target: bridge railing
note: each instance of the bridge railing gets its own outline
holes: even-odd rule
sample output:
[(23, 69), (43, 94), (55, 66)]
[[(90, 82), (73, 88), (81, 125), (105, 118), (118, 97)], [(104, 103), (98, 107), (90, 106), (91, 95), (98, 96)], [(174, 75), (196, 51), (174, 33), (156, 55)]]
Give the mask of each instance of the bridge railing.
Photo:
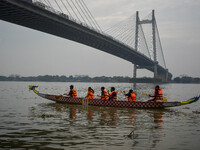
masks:
[[(74, 17), (71, 16), (57, 10), (56, 10), (53, 8), (41, 2), (42, 1), (35, 0), (29, 1), (31, 0), (26, 0), (24, 1), (28, 1), (33, 4), (39, 7), (51, 12), (52, 13), (56, 14), (64, 18), (74, 22), (78, 24), (88, 28), (97, 32), (104, 35), (105, 36), (113, 40), (114, 40), (123, 45), (129, 47), (129, 48), (134, 50), (133, 47), (129, 46), (129, 45), (124, 43), (118, 39), (106, 33), (91, 26), (86, 23), (74, 18)], [(142, 52), (141, 54), (143, 55)]]
[[(31, 3), (39, 7), (51, 12), (60, 16), (64, 18), (79, 24), (86, 27), (99, 33), (103, 33), (103, 32), (99, 30), (94, 28), (95, 27), (90, 26), (86, 23), (74, 18), (74, 17), (71, 16), (57, 10), (45, 4), (40, 1), (36, 0), (32, 0), (32, 1)], [(24, 1), (28, 1), (30, 0), (26, 0)]]

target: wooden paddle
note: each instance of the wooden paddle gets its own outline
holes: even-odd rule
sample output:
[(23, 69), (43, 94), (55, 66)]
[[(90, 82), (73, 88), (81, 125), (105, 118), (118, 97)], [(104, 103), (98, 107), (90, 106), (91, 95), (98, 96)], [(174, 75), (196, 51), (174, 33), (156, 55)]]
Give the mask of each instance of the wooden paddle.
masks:
[(62, 97), (64, 96), (62, 95), (58, 95), (54, 97), (56, 97), (56, 99), (58, 99)]
[[(151, 95), (143, 92), (142, 91), (142, 95), (150, 96)], [(163, 102), (167, 102), (167, 99), (165, 98), (163, 98)]]

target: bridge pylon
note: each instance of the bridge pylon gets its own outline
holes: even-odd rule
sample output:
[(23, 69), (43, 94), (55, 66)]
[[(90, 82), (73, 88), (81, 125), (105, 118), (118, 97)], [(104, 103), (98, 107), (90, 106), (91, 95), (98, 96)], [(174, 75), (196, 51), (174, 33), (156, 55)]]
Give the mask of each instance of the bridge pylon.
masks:
[[(139, 13), (140, 12), (136, 11), (136, 22), (135, 35), (135, 50), (138, 51), (138, 43), (139, 35), (138, 37), (139, 27)], [(137, 66), (138, 65), (134, 64), (133, 73), (134, 82), (136, 80), (137, 72), (136, 74), (137, 70)]]
[[(158, 66), (159, 64), (157, 58), (157, 42), (159, 42), (160, 42), (158, 38), (158, 41), (157, 41), (156, 36), (156, 31), (157, 29), (155, 16), (155, 12), (156, 11), (152, 10), (152, 14), (151, 19), (142, 20), (141, 21), (139, 17), (139, 13), (140, 12), (136, 11), (136, 19), (135, 36), (135, 50), (138, 51), (138, 47), (139, 33), (138, 35), (139, 30), (139, 26), (143, 24), (151, 24), (152, 26), (152, 42), (153, 56), (153, 60), (154, 64), (152, 70), (153, 68), (154, 76), (154, 82), (160, 81), (165, 82), (169, 81), (170, 80), (168, 74), (168, 69), (165, 70), (164, 73), (162, 73), (159, 71), (158, 70)], [(140, 66), (138, 66), (135, 64), (134, 63), (133, 72), (133, 81), (136, 81), (137, 71), (138, 68), (144, 68)]]

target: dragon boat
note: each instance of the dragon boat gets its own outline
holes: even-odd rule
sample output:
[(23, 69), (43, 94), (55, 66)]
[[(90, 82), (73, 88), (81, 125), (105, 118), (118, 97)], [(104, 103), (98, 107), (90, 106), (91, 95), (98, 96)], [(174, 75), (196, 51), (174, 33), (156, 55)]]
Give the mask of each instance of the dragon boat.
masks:
[(60, 103), (64, 103), (82, 105), (88, 105), (106, 107), (114, 107), (133, 108), (158, 108), (173, 107), (185, 105), (190, 104), (199, 100), (200, 96), (196, 96), (186, 101), (177, 102), (179, 101), (173, 102), (152, 102), (134, 101), (136, 102), (120, 100), (115, 101), (111, 100), (92, 99), (80, 98), (82, 97), (73, 98), (68, 96), (60, 95), (55, 95), (45, 94), (41, 93), (34, 88), (38, 87), (39, 86), (29, 85), (29, 89), (32, 90), (33, 90), (34, 93), (43, 98)]

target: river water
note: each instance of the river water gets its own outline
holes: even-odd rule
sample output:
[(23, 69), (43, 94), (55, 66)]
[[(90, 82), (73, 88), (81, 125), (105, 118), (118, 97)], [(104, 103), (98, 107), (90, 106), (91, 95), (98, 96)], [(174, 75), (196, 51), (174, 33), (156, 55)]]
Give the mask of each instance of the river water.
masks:
[[(200, 101), (192, 104), (178, 107), (163, 109), (143, 109), (121, 108), (115, 108), (61, 104), (49, 101), (38, 96), (28, 89), (29, 84), (39, 85), (38, 90), (43, 93), (56, 94), (62, 94), (69, 91), (69, 87), (72, 83), (78, 91), (78, 96), (85, 96), (90, 85), (95, 91), (95, 95), (100, 94), (100, 87), (105, 86), (107, 90), (113, 85), (119, 93), (118, 96), (121, 99), (125, 99), (121, 92), (123, 90), (127, 91), (134, 86), (129, 83), (82, 83), (30, 82), (0, 82), (0, 149), (46, 149), (50, 150), (71, 149), (119, 150), (123, 149), (146, 150), (154, 149), (157, 150), (173, 149), (188, 150), (200, 150)], [(200, 84), (162, 84), (159, 86), (163, 89), (164, 95), (169, 101), (179, 101), (186, 100), (192, 97), (200, 94)], [(136, 99), (144, 101), (149, 97), (141, 94), (142, 92), (149, 93), (153, 93), (154, 84), (137, 84), (134, 88), (137, 95)]]

